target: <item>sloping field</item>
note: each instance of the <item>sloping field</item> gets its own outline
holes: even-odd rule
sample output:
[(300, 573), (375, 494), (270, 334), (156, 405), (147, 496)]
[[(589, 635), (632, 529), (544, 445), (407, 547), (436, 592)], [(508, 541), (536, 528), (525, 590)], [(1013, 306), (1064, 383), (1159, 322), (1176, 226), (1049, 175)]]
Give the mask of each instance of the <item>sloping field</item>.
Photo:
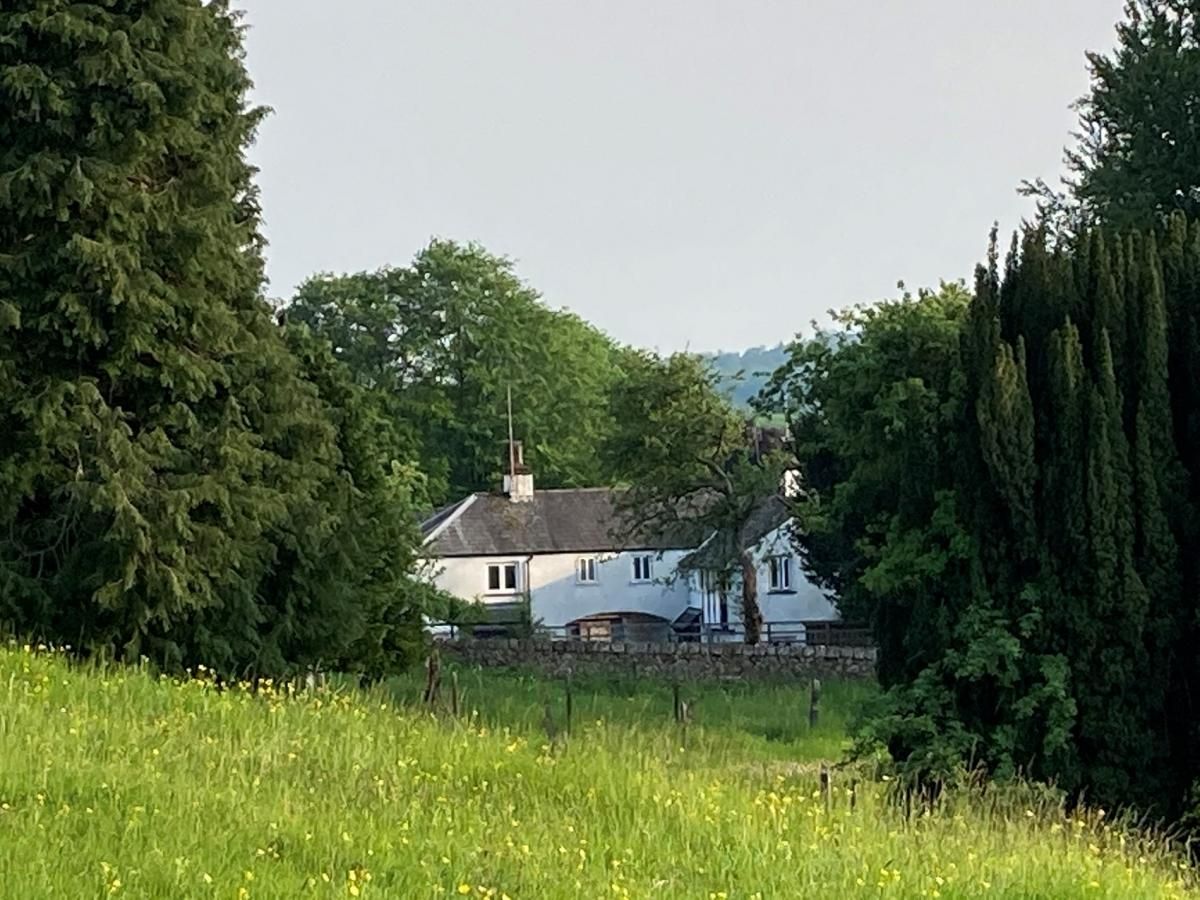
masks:
[(292, 699), (280, 691), (219, 690), (203, 680), (179, 682), (128, 669), (73, 669), (58, 655), (13, 647), (0, 651), (0, 881), (3, 897), (295, 898), (300, 897), (688, 898), (895, 897), (1149, 898), (1190, 896), (1191, 871), (1159, 843), (1124, 833), (1097, 813), (1072, 818), (1047, 805), (961, 799), (906, 820), (886, 799), (887, 785), (859, 785), (851, 808), (848, 775), (837, 772), (830, 797), (821, 796), (812, 762), (788, 766), (694, 727), (686, 742), (673, 726), (577, 718), (573, 735), (552, 745), (523, 722), (510, 730), (467, 715), (456, 722), (396, 705), (396, 691), (328, 692)]

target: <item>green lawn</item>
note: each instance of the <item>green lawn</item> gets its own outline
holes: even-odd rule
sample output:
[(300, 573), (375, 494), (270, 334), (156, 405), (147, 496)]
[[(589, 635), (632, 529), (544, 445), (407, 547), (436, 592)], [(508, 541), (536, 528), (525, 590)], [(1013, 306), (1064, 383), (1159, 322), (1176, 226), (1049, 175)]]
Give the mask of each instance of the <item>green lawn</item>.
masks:
[(397, 703), (417, 682), (408, 678), (369, 692), (331, 691), (295, 699), (280, 691), (218, 690), (204, 681), (174, 681), (135, 670), (71, 668), (60, 656), (0, 648), (0, 879), (4, 897), (305, 898), (682, 898), (895, 897), (1148, 898), (1192, 896), (1193, 872), (1160, 843), (1114, 826), (1097, 812), (1070, 818), (1045, 801), (951, 796), (937, 811), (906, 818), (888, 800), (888, 785), (863, 783), (850, 804), (848, 772), (838, 772), (828, 800), (819, 793), (812, 759), (841, 742), (833, 730), (865, 693), (861, 686), (829, 686), (825, 723), (815, 736), (804, 734), (805, 690), (695, 688), (696, 723), (688, 745), (667, 718), (667, 692), (580, 683), (580, 716), (568, 742), (547, 743), (540, 730), (538, 707), (559, 685), (511, 676), (463, 676), (466, 705), (481, 714), (455, 721)]

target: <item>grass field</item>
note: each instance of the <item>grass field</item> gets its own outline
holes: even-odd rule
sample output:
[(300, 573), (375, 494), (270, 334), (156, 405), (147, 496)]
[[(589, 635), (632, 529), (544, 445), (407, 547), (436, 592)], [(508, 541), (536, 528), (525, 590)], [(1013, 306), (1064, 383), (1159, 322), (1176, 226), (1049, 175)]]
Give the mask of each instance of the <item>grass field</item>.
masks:
[[(867, 682), (827, 682), (821, 689), (820, 715), (816, 729), (809, 729), (809, 687), (793, 683), (769, 685), (734, 682), (707, 685), (681, 684), (680, 698), (689, 704), (688, 747), (700, 756), (731, 759), (811, 761), (836, 760), (844, 754), (850, 721), (877, 691)], [(557, 729), (565, 725), (565, 682), (516, 672), (476, 669), (459, 672), (460, 708), (491, 727), (505, 727), (544, 735), (547, 706)], [(583, 725), (600, 720), (612, 726), (644, 727), (672, 723), (674, 700), (671, 683), (625, 678), (576, 677), (571, 683), (573, 722)], [(388, 682), (389, 691), (400, 704), (418, 705), (425, 686), (425, 674), (420, 670)], [(450, 676), (443, 675), (440, 693), (442, 704), (449, 704)]]
[(561, 686), (516, 676), (462, 677), (465, 707), (479, 707), (479, 717), (453, 721), (403, 706), (418, 684), (408, 678), (369, 692), (333, 691), (291, 700), (281, 692), (221, 691), (202, 681), (176, 682), (133, 670), (71, 668), (58, 655), (0, 649), (0, 894), (5, 897), (293, 898), (297, 897), (688, 898), (892, 897), (1191, 897), (1193, 872), (1160, 843), (1111, 825), (1098, 812), (1070, 818), (1046, 802), (951, 797), (939, 811), (906, 819), (886, 800), (887, 785), (860, 785), (852, 810), (841, 771), (827, 803), (818, 790), (813, 760), (841, 743), (836, 729), (866, 692), (855, 686), (829, 686), (822, 728), (806, 735), (806, 690), (690, 688), (697, 716), (686, 745), (668, 720), (670, 694), (617, 684), (577, 685), (577, 711), (571, 739), (547, 744), (541, 731), (545, 703)]

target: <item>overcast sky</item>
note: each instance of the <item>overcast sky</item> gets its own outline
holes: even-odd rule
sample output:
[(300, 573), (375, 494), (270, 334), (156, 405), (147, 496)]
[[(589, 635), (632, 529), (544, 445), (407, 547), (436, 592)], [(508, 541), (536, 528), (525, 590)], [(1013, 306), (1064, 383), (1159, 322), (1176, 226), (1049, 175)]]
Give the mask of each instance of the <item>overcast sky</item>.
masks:
[(272, 296), (286, 297), (307, 274), (405, 264), (433, 236), (474, 241), (517, 260), (519, 274), (556, 307), (567, 306), (622, 340), (664, 350), (738, 348), (787, 340), (827, 309), (892, 295), (900, 278), (911, 288), (970, 275), (994, 219), (1011, 230), (1031, 208), (1015, 191), (1021, 178), (1056, 175), (1074, 117), (1068, 105), (1087, 88), (1084, 50), (1110, 48), (1122, 0), (863, 0), (837, 3), (797, 0), (241, 0), (250, 24), (248, 59), (259, 101), (275, 108), (252, 155), (261, 170)]

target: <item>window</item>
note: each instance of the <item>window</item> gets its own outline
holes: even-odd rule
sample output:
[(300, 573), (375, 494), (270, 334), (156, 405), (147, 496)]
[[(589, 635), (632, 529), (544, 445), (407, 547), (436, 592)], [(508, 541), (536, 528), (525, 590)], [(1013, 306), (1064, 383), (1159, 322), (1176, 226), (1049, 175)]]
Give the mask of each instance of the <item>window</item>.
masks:
[(509, 563), (490, 564), (487, 567), (487, 588), (489, 593), (515, 593), (518, 589), (518, 563), (513, 562)]
[(653, 556), (647, 554), (633, 556), (633, 582), (648, 582), (652, 580), (653, 576)]
[(593, 557), (587, 557), (578, 559), (577, 570), (577, 582), (581, 584), (593, 584), (597, 582), (596, 567), (596, 559)]
[(716, 626), (726, 626), (729, 622), (729, 611), (728, 598), (729, 580), (727, 575), (718, 571), (702, 570), (699, 574), (700, 589), (703, 596), (702, 616), (705, 623)]
[(790, 557), (782, 556), (769, 558), (769, 586), (771, 591), (782, 592), (791, 590), (791, 567), (792, 561)]

